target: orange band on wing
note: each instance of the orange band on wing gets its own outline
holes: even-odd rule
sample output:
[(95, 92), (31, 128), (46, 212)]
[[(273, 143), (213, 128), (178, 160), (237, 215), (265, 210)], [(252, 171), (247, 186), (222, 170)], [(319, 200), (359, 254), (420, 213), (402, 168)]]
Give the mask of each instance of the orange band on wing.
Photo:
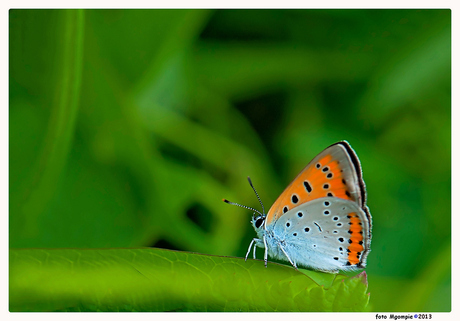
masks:
[(350, 226), (349, 230), (351, 243), (348, 247), (348, 262), (353, 265), (360, 263), (361, 259), (360, 259), (362, 251), (365, 249), (362, 245), (363, 241), (363, 230), (360, 219), (356, 213), (350, 213), (348, 216), (350, 220)]

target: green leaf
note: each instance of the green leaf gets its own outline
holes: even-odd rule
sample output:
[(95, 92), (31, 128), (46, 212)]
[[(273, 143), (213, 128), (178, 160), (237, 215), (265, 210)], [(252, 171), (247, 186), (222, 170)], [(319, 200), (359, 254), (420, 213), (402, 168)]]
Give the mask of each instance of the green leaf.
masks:
[(150, 248), (146, 249), (28, 249), (10, 250), (10, 280), (9, 286), (10, 311), (318, 311), (363, 311), (368, 303), (367, 280), (364, 272), (355, 277), (350, 277), (296, 269), (271, 262), (266, 269), (262, 260), (244, 260), (240, 258), (214, 256)]

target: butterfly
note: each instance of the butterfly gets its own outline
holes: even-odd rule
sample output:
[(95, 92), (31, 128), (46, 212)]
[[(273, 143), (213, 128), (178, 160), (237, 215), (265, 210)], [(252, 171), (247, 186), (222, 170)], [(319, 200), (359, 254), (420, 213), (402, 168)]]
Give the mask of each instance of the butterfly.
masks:
[(245, 258), (246, 261), (253, 247), (253, 258), (256, 259), (256, 247), (265, 248), (264, 261), (267, 268), (268, 256), (288, 262), (296, 269), (300, 266), (316, 270), (332, 273), (340, 271), (350, 271), (366, 267), (366, 259), (370, 251), (372, 220), (366, 201), (366, 190), (359, 159), (347, 141), (340, 141), (328, 147), (315, 157), (284, 190), (266, 214), (262, 202), (249, 177), (248, 180), (262, 207), (262, 212), (224, 199), (226, 203), (243, 207), (258, 213), (253, 215), (251, 223), (258, 235), (251, 242)]

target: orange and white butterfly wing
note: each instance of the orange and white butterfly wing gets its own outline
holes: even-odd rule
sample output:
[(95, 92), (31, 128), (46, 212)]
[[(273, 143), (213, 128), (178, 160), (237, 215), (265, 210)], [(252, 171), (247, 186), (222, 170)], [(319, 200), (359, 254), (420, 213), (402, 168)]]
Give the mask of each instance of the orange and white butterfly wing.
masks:
[(267, 225), (276, 220), (286, 212), (300, 205), (318, 198), (327, 197), (335, 197), (356, 202), (358, 206), (366, 210), (366, 193), (359, 160), (354, 151), (346, 141), (342, 141), (328, 147), (315, 157), (300, 173), (290, 184), (277, 199), (268, 212), (265, 224)]

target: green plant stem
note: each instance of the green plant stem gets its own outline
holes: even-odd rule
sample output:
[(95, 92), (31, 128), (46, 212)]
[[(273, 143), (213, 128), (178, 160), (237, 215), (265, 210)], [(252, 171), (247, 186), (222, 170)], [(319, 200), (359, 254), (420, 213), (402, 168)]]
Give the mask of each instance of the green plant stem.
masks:
[(62, 55), (58, 61), (60, 73), (56, 81), (56, 94), (40, 158), (35, 165), (34, 175), (31, 179), (31, 184), (27, 190), (22, 213), (26, 216), (24, 230), (36, 228), (36, 219), (46, 208), (54, 194), (66, 163), (73, 137), (78, 107), (80, 92), (82, 70), (84, 15), (84, 10), (62, 10), (63, 27), (58, 41), (63, 44)]

